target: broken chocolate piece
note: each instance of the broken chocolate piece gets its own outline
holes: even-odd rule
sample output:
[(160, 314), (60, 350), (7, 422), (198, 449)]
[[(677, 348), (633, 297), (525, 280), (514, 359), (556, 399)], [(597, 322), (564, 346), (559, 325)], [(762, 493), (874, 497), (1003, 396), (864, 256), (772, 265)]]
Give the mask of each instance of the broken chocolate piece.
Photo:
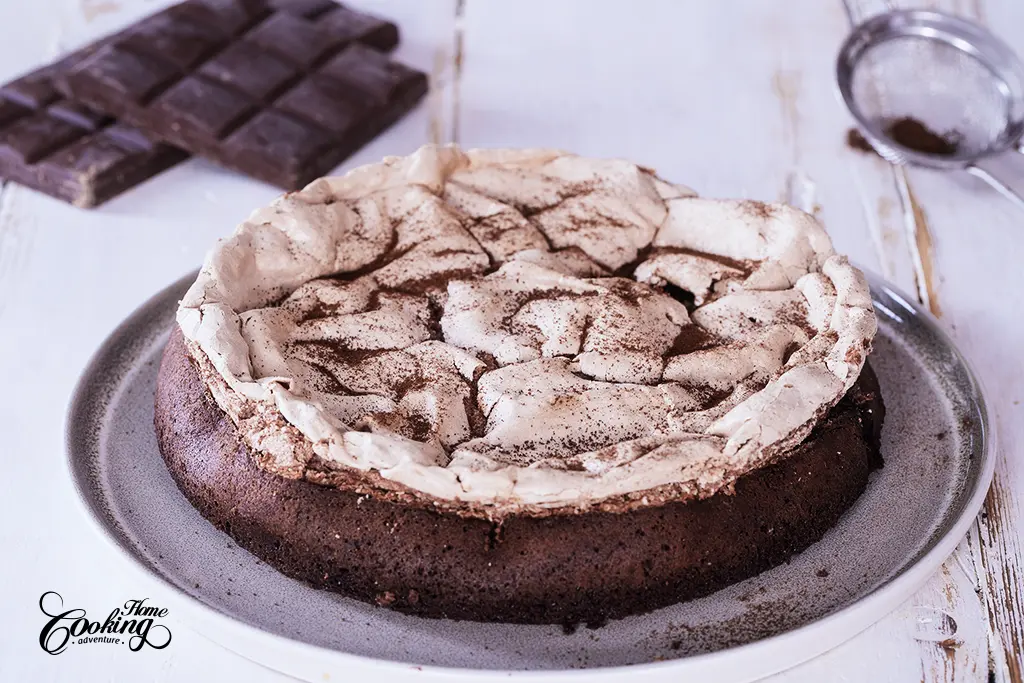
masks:
[(64, 98), (54, 87), (54, 79), (93, 52), (97, 46), (92, 45), (70, 55), (61, 61), (34, 71), (0, 87), (0, 176), (80, 207), (94, 207), (114, 197), (187, 158), (187, 152), (151, 140), (138, 131), (92, 109)]

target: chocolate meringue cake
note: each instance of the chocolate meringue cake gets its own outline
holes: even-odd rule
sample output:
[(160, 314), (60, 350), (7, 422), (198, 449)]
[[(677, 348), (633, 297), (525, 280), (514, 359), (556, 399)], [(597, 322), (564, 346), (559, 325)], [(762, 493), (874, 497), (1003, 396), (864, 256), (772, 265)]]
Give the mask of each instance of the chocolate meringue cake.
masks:
[(597, 623), (704, 595), (772, 567), (819, 539), (858, 498), (878, 465), (883, 409), (877, 381), (866, 362), (877, 325), (865, 279), (833, 246), (816, 219), (786, 205), (702, 198), (626, 161), (590, 159), (554, 150), (468, 150), (432, 146), (313, 183), (256, 211), (213, 250), (180, 305), (158, 378), (155, 421), (161, 452), (181, 491), (203, 515), (254, 554), (291, 577), (365, 601), (428, 617), (531, 623)]

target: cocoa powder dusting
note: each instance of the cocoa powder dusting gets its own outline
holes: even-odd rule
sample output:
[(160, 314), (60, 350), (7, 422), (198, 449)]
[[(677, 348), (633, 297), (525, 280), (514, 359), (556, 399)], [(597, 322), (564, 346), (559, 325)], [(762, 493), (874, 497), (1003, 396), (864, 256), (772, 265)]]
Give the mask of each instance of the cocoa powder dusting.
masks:
[[(933, 131), (920, 121), (911, 117), (901, 117), (883, 122), (883, 130), (886, 136), (901, 146), (921, 153), (939, 156), (953, 156), (958, 152), (963, 141), (963, 135), (955, 130), (940, 134)], [(872, 145), (858, 129), (850, 129), (847, 133), (847, 146), (854, 150), (871, 153), (877, 153)]]
[(668, 357), (687, 354), (697, 350), (704, 349), (716, 345), (718, 340), (710, 333), (701, 326), (693, 324), (681, 327), (680, 331), (666, 355)]
[(846, 141), (847, 146), (851, 149), (867, 153), (875, 153), (874, 149), (870, 143), (858, 129), (854, 128), (850, 128), (847, 132)]

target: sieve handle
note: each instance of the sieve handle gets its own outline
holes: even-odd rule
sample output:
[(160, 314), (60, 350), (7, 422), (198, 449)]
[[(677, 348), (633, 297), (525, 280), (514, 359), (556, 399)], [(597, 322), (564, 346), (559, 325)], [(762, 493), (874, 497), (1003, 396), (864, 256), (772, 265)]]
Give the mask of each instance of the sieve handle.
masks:
[(973, 163), (966, 167), (967, 172), (987, 183), (1024, 211), (1024, 148), (1015, 148)]

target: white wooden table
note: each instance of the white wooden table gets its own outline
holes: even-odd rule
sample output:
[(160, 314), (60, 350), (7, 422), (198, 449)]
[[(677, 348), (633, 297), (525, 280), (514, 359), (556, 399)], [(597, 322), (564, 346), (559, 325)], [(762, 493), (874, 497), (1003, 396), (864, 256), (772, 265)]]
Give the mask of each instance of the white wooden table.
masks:
[[(845, 147), (844, 138), (851, 121), (833, 91), (833, 58), (853, 16), (872, 8), (836, 0), (693, 2), (550, 0), (351, 0), (398, 21), (404, 34), (398, 58), (433, 74), (428, 103), (346, 163), (344, 169), (437, 140), (472, 146), (555, 146), (590, 155), (628, 157), (707, 195), (789, 200), (820, 215), (841, 251), (914, 294), (942, 319), (979, 371), (995, 409), (1001, 447), (994, 484), (980, 519), (957, 551), (919, 593), (886, 619), (834, 651), (771, 679), (778, 682), (855, 681), (1024, 681), (1024, 364), (1021, 359), (1024, 301), (1020, 264), (1024, 243), (1024, 214), (968, 177), (899, 169)], [(0, 681), (232, 680), (279, 681), (284, 677), (237, 657), (170, 619), (175, 641), (165, 650), (134, 654), (92, 646), (49, 657), (36, 644), (43, 620), (37, 604), (43, 591), (57, 590), (70, 602), (98, 613), (139, 591), (112, 578), (107, 553), (77, 517), (63, 463), (62, 425), (67, 398), (88, 357), (115, 325), (154, 292), (198, 265), (209, 245), (278, 191), (199, 161), (189, 161), (95, 211), (81, 211), (9, 183), (0, 192), (0, 471)], [(160, 0), (9, 0), (0, 5), (0, 77), (4, 80), (160, 7)], [(1013, 0), (945, 0), (931, 4), (980, 20), (1024, 53), (1024, 4)]]

